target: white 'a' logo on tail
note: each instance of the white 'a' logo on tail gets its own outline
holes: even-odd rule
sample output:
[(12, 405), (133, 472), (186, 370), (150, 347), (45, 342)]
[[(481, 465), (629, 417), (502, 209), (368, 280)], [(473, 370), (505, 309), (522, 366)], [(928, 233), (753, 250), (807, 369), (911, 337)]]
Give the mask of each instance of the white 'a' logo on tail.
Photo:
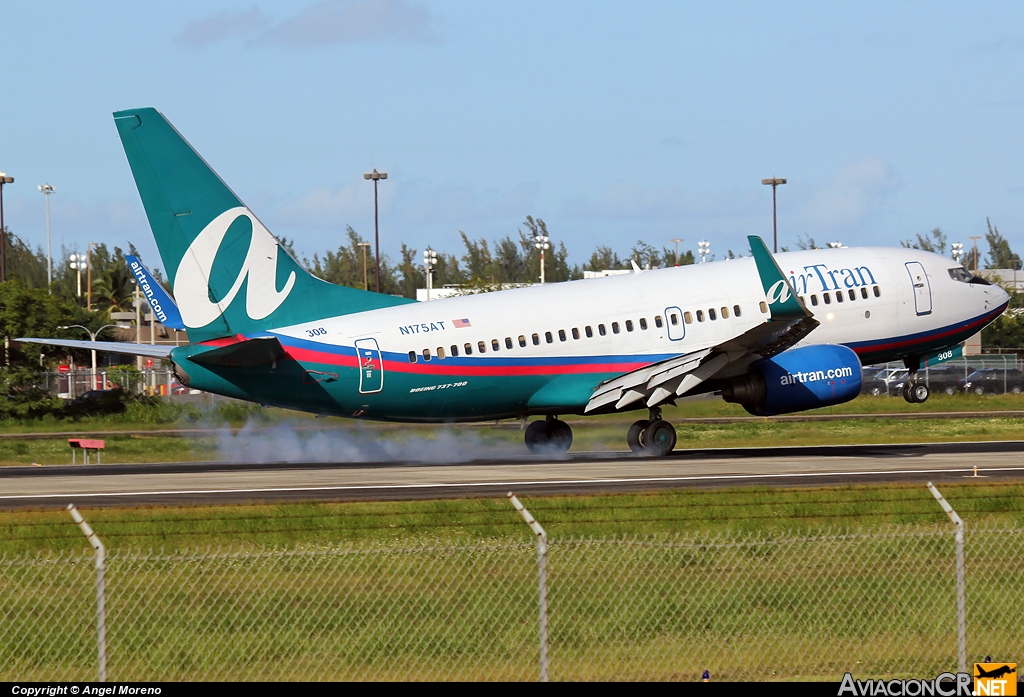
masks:
[[(220, 214), (205, 227), (186, 250), (175, 275), (174, 293), (185, 326), (197, 328), (205, 326), (217, 319), (232, 304), (245, 278), (249, 278), (246, 293), (246, 313), (252, 320), (260, 320), (272, 314), (285, 300), (294, 286), (296, 272), (291, 273), (282, 291), (276, 291), (278, 246), (275, 239), (246, 207), (235, 207)], [(240, 216), (248, 217), (252, 224), (252, 235), (247, 254), (240, 271), (229, 291), (219, 302), (212, 302), (209, 297), (209, 280), (216, 255), (231, 224)]]
[(788, 285), (785, 280), (780, 280), (772, 285), (767, 294), (768, 305), (772, 305), (778, 303), (785, 303), (791, 296)]

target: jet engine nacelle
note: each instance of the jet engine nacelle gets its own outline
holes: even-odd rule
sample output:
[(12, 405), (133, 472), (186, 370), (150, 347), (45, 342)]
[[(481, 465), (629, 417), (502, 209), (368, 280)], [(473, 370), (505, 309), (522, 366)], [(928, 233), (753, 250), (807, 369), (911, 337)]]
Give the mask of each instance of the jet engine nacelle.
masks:
[(795, 412), (838, 404), (854, 399), (860, 392), (862, 376), (860, 360), (851, 349), (840, 345), (813, 345), (786, 351), (770, 359), (764, 359), (754, 363), (746, 374), (733, 379), (722, 388), (722, 396), (727, 401), (741, 404), (751, 414), (765, 416)]

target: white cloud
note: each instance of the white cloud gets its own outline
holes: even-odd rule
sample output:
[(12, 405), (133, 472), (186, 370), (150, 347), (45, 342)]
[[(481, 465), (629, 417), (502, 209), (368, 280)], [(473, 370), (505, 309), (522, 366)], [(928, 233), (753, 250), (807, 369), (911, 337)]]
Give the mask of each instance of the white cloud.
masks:
[(254, 5), (250, 10), (243, 12), (219, 12), (202, 19), (189, 21), (174, 39), (177, 43), (194, 48), (202, 48), (232, 38), (248, 38), (267, 28), (271, 22), (270, 18)]
[(429, 10), (425, 6), (406, 0), (324, 0), (304, 10), (274, 27), (265, 34), (266, 38), (294, 47), (302, 47), (388, 40), (421, 42), (437, 40)]
[(679, 187), (645, 188), (633, 182), (621, 182), (607, 187), (593, 200), (587, 197), (578, 197), (568, 200), (564, 207), (564, 214), (567, 218), (585, 220), (651, 221), (674, 221), (697, 218), (708, 219), (727, 219), (744, 218), (758, 213), (763, 205), (757, 191), (729, 191), (710, 193), (696, 193), (688, 192)]
[(430, 11), (427, 7), (411, 0), (322, 0), (285, 19), (275, 22), (255, 5), (246, 12), (220, 12), (187, 23), (175, 39), (181, 45), (200, 48), (235, 38), (245, 39), (248, 45), (274, 43), (294, 48), (303, 48), (354, 43), (387, 41), (410, 42), (433, 42), (439, 40)]
[(826, 185), (811, 195), (807, 201), (799, 205), (796, 217), (804, 227), (814, 231), (818, 234), (848, 233), (859, 228), (873, 215), (879, 212), (901, 185), (900, 178), (892, 168), (879, 158), (870, 156), (841, 167)]

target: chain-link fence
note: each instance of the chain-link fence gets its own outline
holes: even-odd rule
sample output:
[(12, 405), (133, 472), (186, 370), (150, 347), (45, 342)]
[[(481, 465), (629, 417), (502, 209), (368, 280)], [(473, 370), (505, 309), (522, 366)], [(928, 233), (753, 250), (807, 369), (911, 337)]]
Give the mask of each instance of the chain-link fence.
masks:
[[(838, 679), (846, 671), (865, 677), (919, 677), (957, 668), (958, 632), (954, 529), (948, 525), (910, 525), (862, 531), (551, 539), (547, 556), (549, 671), (554, 680), (697, 679), (706, 668), (714, 679)], [(538, 612), (538, 556), (534, 544), (481, 541), (453, 543), (357, 543), (310, 549), (239, 548), (169, 554), (113, 552), (106, 564), (107, 674), (111, 680), (536, 680), (541, 676)], [(97, 676), (96, 582), (93, 555), (29, 555), (0, 558), (0, 680), (87, 680)], [(1023, 648), (1024, 588), (1018, 569), (1024, 554), (1024, 528), (974, 526), (968, 521), (966, 544), (967, 660), (1019, 658)]]

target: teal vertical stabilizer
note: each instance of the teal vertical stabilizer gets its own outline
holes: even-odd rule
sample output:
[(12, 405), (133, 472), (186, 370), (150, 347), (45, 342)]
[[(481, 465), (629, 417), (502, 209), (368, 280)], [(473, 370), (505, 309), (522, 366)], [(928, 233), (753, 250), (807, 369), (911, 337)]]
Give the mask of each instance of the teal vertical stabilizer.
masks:
[(756, 236), (747, 236), (766, 298), (772, 320), (787, 320), (800, 319), (811, 316), (810, 312), (805, 308), (761, 238)]
[(335, 316), (399, 305), (415, 301), (330, 284), (307, 273), (177, 131), (156, 109), (147, 108), (115, 112), (114, 118), (183, 321), (193, 342), (240, 334), (248, 334)]

